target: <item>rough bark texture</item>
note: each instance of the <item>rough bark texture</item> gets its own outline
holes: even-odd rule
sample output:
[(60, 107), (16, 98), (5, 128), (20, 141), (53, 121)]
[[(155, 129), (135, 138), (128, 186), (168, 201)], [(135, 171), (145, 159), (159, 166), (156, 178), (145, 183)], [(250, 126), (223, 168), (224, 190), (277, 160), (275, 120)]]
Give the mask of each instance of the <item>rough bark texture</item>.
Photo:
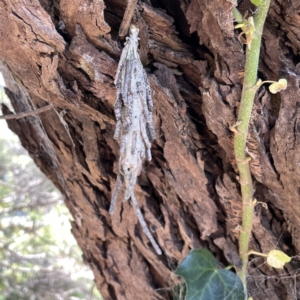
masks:
[[(115, 214), (110, 217), (108, 210), (117, 172), (118, 144), (113, 138), (115, 123), (113, 108), (115, 93), (113, 82), (122, 46), (117, 34), (126, 6), (126, 0), (0, 0), (0, 49), (1, 69), (7, 81), (7, 91), (16, 112), (27, 111), (52, 103), (53, 110), (34, 116), (9, 121), (10, 128), (18, 134), (24, 146), (44, 173), (53, 181), (65, 197), (66, 204), (74, 217), (72, 231), (84, 254), (84, 258), (94, 272), (97, 286), (105, 299), (172, 299), (171, 289), (178, 281), (173, 271), (191, 248), (206, 247), (214, 253), (221, 264), (239, 264), (237, 241), (239, 231), (241, 204), (238, 181), (233, 153), (233, 135), (229, 128), (235, 122), (241, 91), (239, 72), (243, 71), (244, 51), (233, 25), (232, 0), (140, 0), (134, 19), (135, 24), (140, 28), (140, 57), (147, 71), (155, 106), (154, 119), (157, 138), (152, 147), (153, 160), (145, 165), (135, 190), (138, 200), (148, 224), (163, 251), (163, 256), (157, 256), (143, 233), (130, 203), (118, 203)], [(300, 114), (299, 86), (300, 70), (300, 5), (298, 0), (273, 0), (264, 31), (259, 71), (260, 79), (276, 80), (286, 77), (289, 89), (272, 97), (265, 88), (261, 88), (255, 100), (249, 136), (248, 151), (252, 158), (251, 168), (255, 182), (257, 200), (268, 205), (266, 210), (260, 203), (255, 207), (256, 215), (251, 246), (254, 250), (266, 252), (277, 247), (296, 258), (280, 272), (267, 266), (262, 259), (253, 258), (249, 264), (248, 290), (255, 299), (300, 299), (300, 285), (297, 279), (299, 267), (296, 256), (300, 251)], [(240, 1), (239, 9), (243, 13), (251, 7), (248, 1)], [(10, 114), (9, 110), (3, 106), (3, 113)]]

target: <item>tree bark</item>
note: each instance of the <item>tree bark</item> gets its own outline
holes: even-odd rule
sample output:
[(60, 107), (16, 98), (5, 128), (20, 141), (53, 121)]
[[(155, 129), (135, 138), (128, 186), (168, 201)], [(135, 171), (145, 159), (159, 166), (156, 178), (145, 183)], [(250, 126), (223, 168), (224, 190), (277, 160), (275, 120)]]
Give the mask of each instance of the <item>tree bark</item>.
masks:
[[(73, 217), (72, 231), (83, 252), (84, 259), (94, 272), (96, 284), (105, 299), (172, 299), (172, 288), (179, 282), (173, 272), (190, 249), (205, 247), (214, 253), (221, 265), (239, 265), (237, 242), (241, 212), (241, 202), (236, 164), (233, 153), (233, 135), (229, 128), (235, 122), (241, 93), (240, 72), (243, 72), (245, 53), (234, 27), (232, 12), (233, 0), (140, 0), (133, 21), (140, 28), (140, 57), (147, 71), (155, 106), (154, 119), (157, 138), (152, 147), (153, 160), (145, 165), (134, 189), (147, 223), (164, 253), (158, 257), (142, 230), (131, 204), (118, 202), (114, 216), (109, 215), (108, 210), (117, 172), (119, 146), (113, 138), (115, 123), (113, 108), (115, 97), (114, 77), (123, 44), (117, 36), (126, 6), (126, 0), (59, 0), (0, 0), (0, 52), (1, 68), (7, 84), (6, 91), (17, 114), (52, 104), (52, 110), (23, 118), (7, 121), (35, 162), (60, 190)], [(270, 80), (287, 79), (289, 88), (278, 95), (271, 95), (264, 87), (260, 89), (255, 100), (249, 134), (248, 151), (251, 158), (251, 169), (255, 183), (255, 197), (258, 201), (251, 245), (252, 250), (264, 252), (277, 248), (294, 257), (300, 252), (300, 155), (298, 149), (300, 142), (299, 60), (300, 54), (300, 5), (298, 0), (273, 0), (264, 30), (258, 78)], [(254, 299), (297, 299), (300, 295), (300, 287), (297, 278), (298, 266), (296, 256), (284, 270), (275, 270), (265, 264), (264, 259), (251, 257), (249, 265), (248, 288)], [(253, 8), (247, 0), (238, 2), (241, 13)], [(10, 114), (9, 108), (2, 106), (3, 114)]]

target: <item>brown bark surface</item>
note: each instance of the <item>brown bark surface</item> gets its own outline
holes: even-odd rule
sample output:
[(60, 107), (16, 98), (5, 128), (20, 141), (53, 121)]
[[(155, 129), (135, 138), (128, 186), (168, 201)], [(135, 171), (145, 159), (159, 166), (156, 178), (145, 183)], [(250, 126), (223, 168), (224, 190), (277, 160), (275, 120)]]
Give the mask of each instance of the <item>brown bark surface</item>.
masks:
[[(1, 69), (8, 84), (6, 90), (17, 113), (51, 104), (54, 109), (40, 114), (8, 122), (39, 167), (55, 184), (65, 197), (65, 202), (73, 216), (72, 231), (84, 254), (84, 258), (94, 272), (97, 286), (105, 299), (172, 299), (171, 289), (179, 281), (173, 272), (191, 248), (205, 247), (213, 252), (221, 264), (239, 264), (237, 241), (239, 231), (241, 204), (238, 181), (233, 153), (233, 135), (229, 128), (235, 122), (241, 91), (239, 73), (244, 71), (244, 49), (234, 29), (231, 0), (144, 0), (139, 2), (133, 21), (140, 29), (140, 56), (147, 71), (155, 106), (154, 119), (157, 138), (152, 147), (153, 160), (145, 165), (139, 178), (135, 192), (148, 225), (163, 251), (163, 256), (157, 256), (138, 222), (131, 204), (118, 202), (114, 216), (108, 214), (112, 190), (116, 179), (119, 146), (113, 138), (115, 123), (113, 108), (115, 97), (114, 78), (123, 43), (116, 37), (126, 6), (126, 0), (39, 0), (0, 0), (0, 51)], [(265, 252), (278, 248), (295, 258), (284, 270), (276, 270), (267, 266), (263, 259), (253, 258), (249, 264), (248, 290), (255, 299), (300, 299), (297, 255), (300, 251), (300, 102), (299, 98), (300, 60), (300, 5), (298, 0), (273, 0), (271, 5), (264, 32), (259, 70), (259, 77), (264, 80), (288, 79), (288, 90), (272, 96), (263, 86), (257, 95), (251, 121), (248, 148), (255, 185), (255, 198), (269, 207), (257, 204), (251, 247), (255, 250)], [(251, 8), (250, 1), (239, 1), (241, 13)], [(8, 108), (3, 106), (3, 113), (10, 114)]]

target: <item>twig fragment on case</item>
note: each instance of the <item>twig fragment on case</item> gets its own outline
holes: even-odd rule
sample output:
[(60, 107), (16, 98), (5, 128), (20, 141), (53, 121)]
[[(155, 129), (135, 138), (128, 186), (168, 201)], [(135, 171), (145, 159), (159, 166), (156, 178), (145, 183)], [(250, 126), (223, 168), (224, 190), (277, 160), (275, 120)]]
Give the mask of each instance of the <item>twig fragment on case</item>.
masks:
[(126, 35), (128, 34), (128, 30), (131, 23), (132, 18), (134, 14), (134, 13), (138, 0), (127, 0), (127, 5), (119, 31), (119, 37), (123, 40)]
[(147, 75), (143, 67), (138, 53), (139, 31), (133, 24), (130, 28), (130, 35), (126, 40), (125, 46), (122, 52), (117, 71), (115, 81), (117, 91), (115, 107), (115, 113), (117, 122), (114, 137), (118, 142), (120, 146), (119, 171), (113, 193), (109, 212), (113, 215), (117, 199), (117, 197), (122, 186), (125, 182), (125, 191), (124, 202), (131, 198), (133, 205), (143, 230), (146, 234), (151, 242), (157, 253), (162, 254), (160, 249), (150, 232), (143, 217), (134, 194), (134, 188), (137, 178), (140, 174), (143, 162), (146, 160), (151, 161), (151, 143), (155, 138), (155, 134), (152, 117), (153, 105), (150, 86), (147, 79)]

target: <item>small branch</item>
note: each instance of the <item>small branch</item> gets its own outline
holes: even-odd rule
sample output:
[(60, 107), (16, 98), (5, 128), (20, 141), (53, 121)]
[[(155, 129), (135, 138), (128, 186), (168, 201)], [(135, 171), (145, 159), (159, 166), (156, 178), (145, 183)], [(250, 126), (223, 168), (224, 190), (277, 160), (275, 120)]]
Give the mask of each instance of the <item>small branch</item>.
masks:
[(63, 109), (60, 113), (53, 107), (54, 110), (58, 117), (60, 121), (64, 127), (69, 138), (74, 148), (75, 148), (75, 144), (71, 136), (67, 122), (65, 121), (63, 117), (66, 113), (65, 109), (64, 111)]
[(43, 112), (50, 110), (52, 107), (52, 105), (47, 105), (43, 107), (38, 109), (27, 112), (23, 112), (9, 115), (4, 115), (0, 116), (0, 119), (10, 120), (11, 119), (17, 119), (29, 116), (36, 115)]
[(128, 33), (128, 32), (131, 22), (137, 3), (138, 0), (128, 0), (127, 6), (124, 14), (122, 22), (120, 26), (119, 33), (119, 37), (123, 40)]

